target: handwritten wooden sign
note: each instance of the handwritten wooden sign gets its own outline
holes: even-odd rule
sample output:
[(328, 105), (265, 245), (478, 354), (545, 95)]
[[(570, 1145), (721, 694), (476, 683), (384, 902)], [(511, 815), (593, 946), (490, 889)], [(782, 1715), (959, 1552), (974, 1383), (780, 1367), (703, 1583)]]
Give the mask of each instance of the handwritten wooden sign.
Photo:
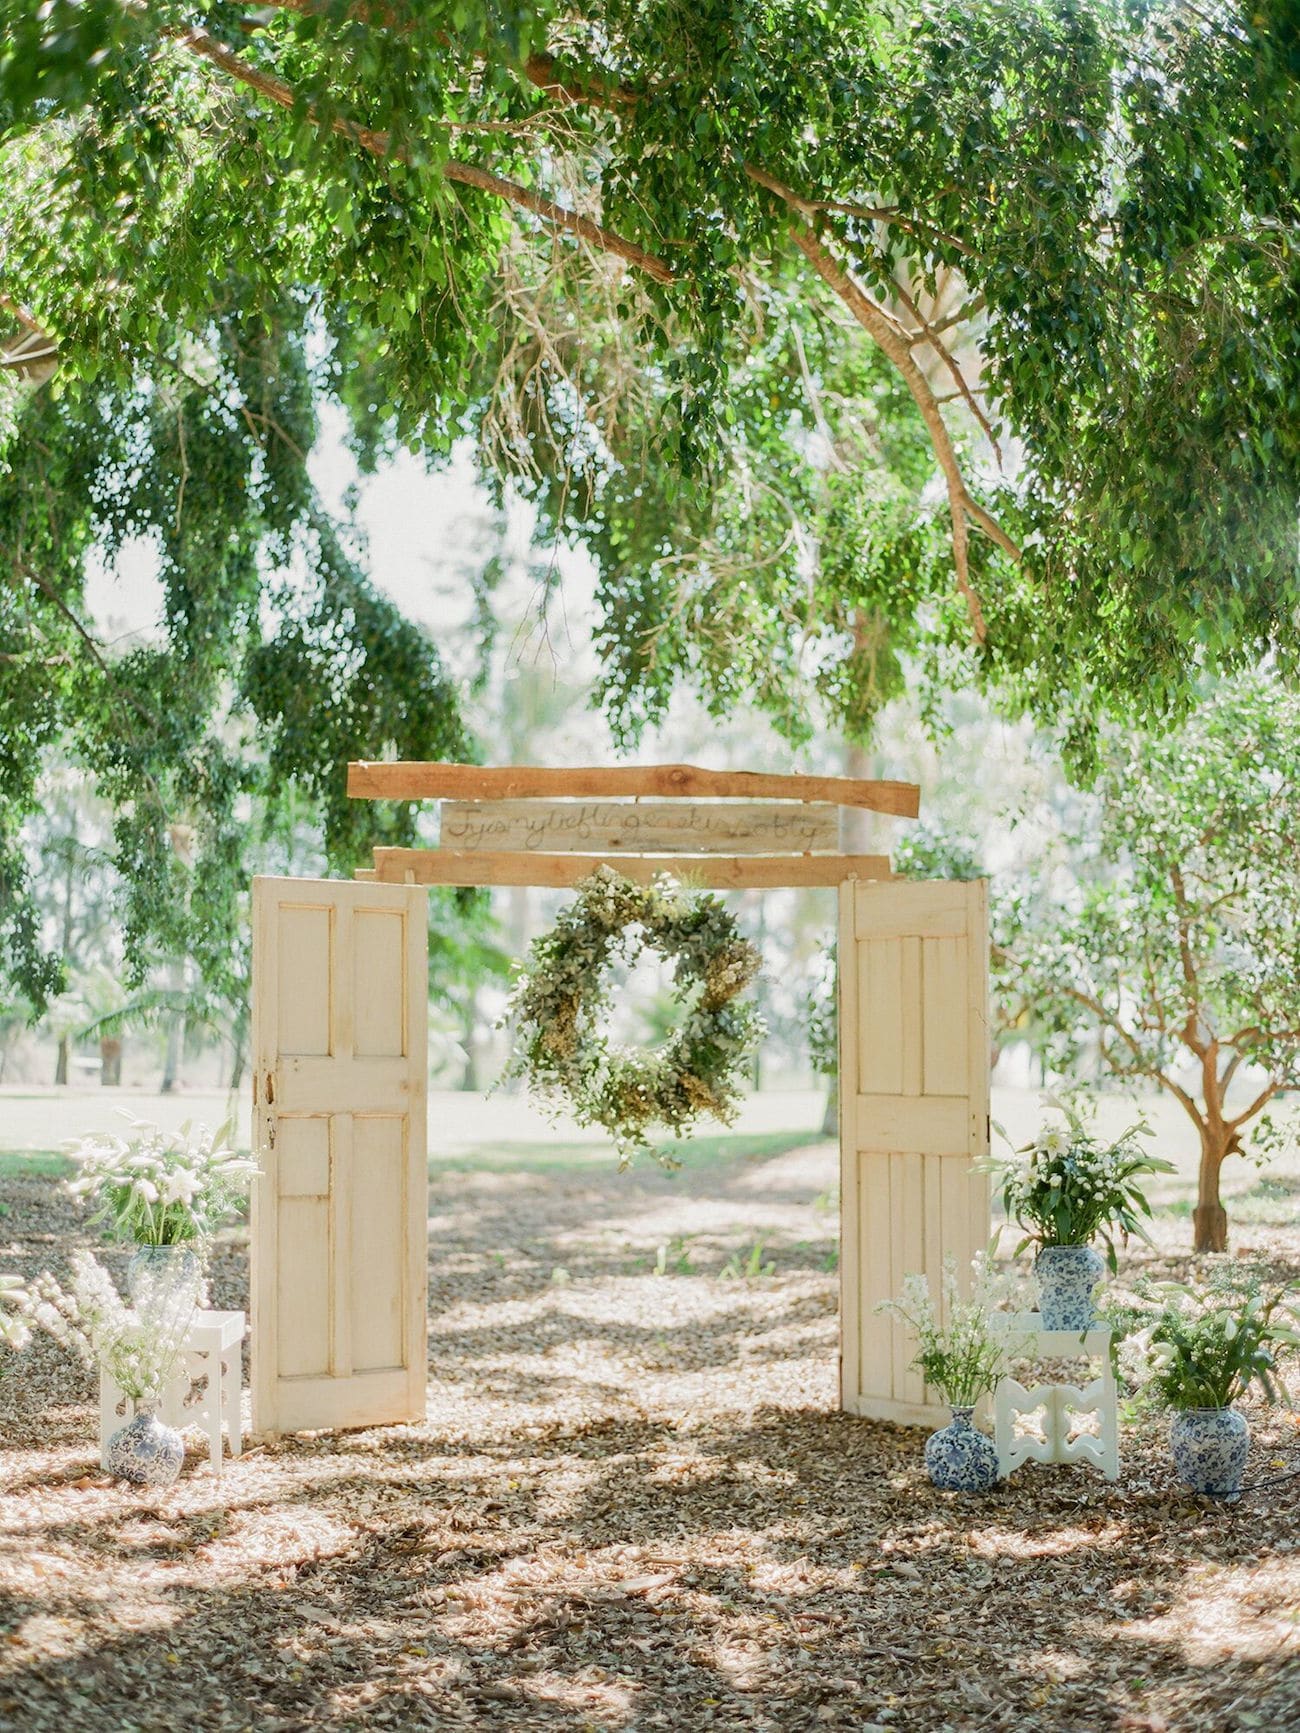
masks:
[(770, 855), (836, 851), (839, 843), (837, 807), (821, 804), (503, 800), (482, 802), (444, 802), (441, 809), (441, 847), (463, 851), (569, 852), (598, 854), (705, 855), (712, 853)]

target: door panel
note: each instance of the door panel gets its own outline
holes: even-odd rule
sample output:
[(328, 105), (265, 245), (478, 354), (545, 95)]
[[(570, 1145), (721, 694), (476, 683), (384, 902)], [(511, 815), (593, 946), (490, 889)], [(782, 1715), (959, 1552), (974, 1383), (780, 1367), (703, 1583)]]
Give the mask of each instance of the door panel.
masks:
[(419, 1419), (424, 1415), (427, 1263), (426, 1075), (427, 957), (426, 892), (415, 886), (260, 878), (253, 884), (254, 1137), (261, 1175), (254, 1188), (251, 1237), (253, 1430), (258, 1434)]
[(874, 1308), (899, 1294), (905, 1274), (924, 1271), (936, 1292), (945, 1255), (952, 1254), (964, 1280), (973, 1256), (988, 1244), (991, 1224), (989, 1181), (973, 1164), (989, 1150), (989, 1050), (987, 1020), (987, 904), (985, 883), (893, 881), (846, 883), (840, 901), (840, 998), (842, 1402), (851, 1413), (903, 1422), (933, 1423), (944, 1410), (908, 1363), (915, 1348), (903, 1326)]

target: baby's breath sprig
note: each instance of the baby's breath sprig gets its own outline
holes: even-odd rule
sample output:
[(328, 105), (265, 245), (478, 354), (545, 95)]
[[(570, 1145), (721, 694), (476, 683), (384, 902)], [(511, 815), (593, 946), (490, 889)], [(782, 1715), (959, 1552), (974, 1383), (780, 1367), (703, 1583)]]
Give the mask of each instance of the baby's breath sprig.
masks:
[(954, 1256), (944, 1258), (938, 1300), (931, 1292), (928, 1276), (916, 1272), (904, 1277), (901, 1297), (879, 1303), (875, 1310), (895, 1314), (914, 1334), (917, 1346), (911, 1366), (952, 1407), (973, 1407), (983, 1395), (995, 1388), (1008, 1363), (1006, 1340), (992, 1329), (991, 1317), (1003, 1296), (1003, 1284), (982, 1254), (973, 1259), (970, 1292), (962, 1295)]

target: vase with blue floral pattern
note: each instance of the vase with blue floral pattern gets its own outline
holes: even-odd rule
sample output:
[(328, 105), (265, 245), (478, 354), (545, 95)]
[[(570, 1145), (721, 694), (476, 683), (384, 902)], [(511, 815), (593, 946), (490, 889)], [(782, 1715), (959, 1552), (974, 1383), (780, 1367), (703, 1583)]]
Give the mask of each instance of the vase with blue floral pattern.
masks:
[(1093, 1327), (1096, 1317), (1093, 1293), (1105, 1270), (1105, 1263), (1100, 1253), (1090, 1245), (1053, 1245), (1040, 1248), (1034, 1267), (1039, 1293), (1042, 1329), (1083, 1332)]
[(183, 1439), (178, 1431), (160, 1421), (152, 1407), (142, 1404), (132, 1419), (111, 1435), (106, 1450), (106, 1465), (110, 1473), (133, 1484), (162, 1490), (174, 1484), (180, 1473), (184, 1456)]
[(1170, 1441), (1174, 1465), (1181, 1479), (1195, 1492), (1232, 1501), (1239, 1497), (1248, 1453), (1250, 1433), (1247, 1420), (1233, 1408), (1198, 1408), (1178, 1411), (1171, 1424)]
[(183, 1335), (196, 1307), (206, 1301), (203, 1259), (199, 1248), (191, 1243), (137, 1246), (127, 1266), (126, 1283), (131, 1302), (143, 1318)]
[(953, 1406), (951, 1424), (931, 1434), (926, 1442), (924, 1452), (926, 1465), (931, 1481), (940, 1489), (982, 1493), (991, 1490), (1000, 1478), (997, 1452), (991, 1439), (972, 1424), (972, 1407)]

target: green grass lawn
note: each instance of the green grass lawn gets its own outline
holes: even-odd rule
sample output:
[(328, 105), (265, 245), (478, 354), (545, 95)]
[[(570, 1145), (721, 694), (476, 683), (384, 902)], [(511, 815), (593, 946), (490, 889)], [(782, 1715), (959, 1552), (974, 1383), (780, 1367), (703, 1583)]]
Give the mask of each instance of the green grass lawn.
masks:
[[(559, 1135), (548, 1141), (487, 1142), (466, 1146), (449, 1155), (431, 1155), (429, 1165), (431, 1176), (460, 1172), (510, 1172), (555, 1173), (608, 1172), (616, 1159), (606, 1143), (567, 1141)], [(680, 1143), (670, 1140), (658, 1146), (657, 1152), (672, 1158), (687, 1172), (760, 1161), (821, 1141), (820, 1134), (803, 1130), (766, 1133), (727, 1132), (703, 1136)]]

